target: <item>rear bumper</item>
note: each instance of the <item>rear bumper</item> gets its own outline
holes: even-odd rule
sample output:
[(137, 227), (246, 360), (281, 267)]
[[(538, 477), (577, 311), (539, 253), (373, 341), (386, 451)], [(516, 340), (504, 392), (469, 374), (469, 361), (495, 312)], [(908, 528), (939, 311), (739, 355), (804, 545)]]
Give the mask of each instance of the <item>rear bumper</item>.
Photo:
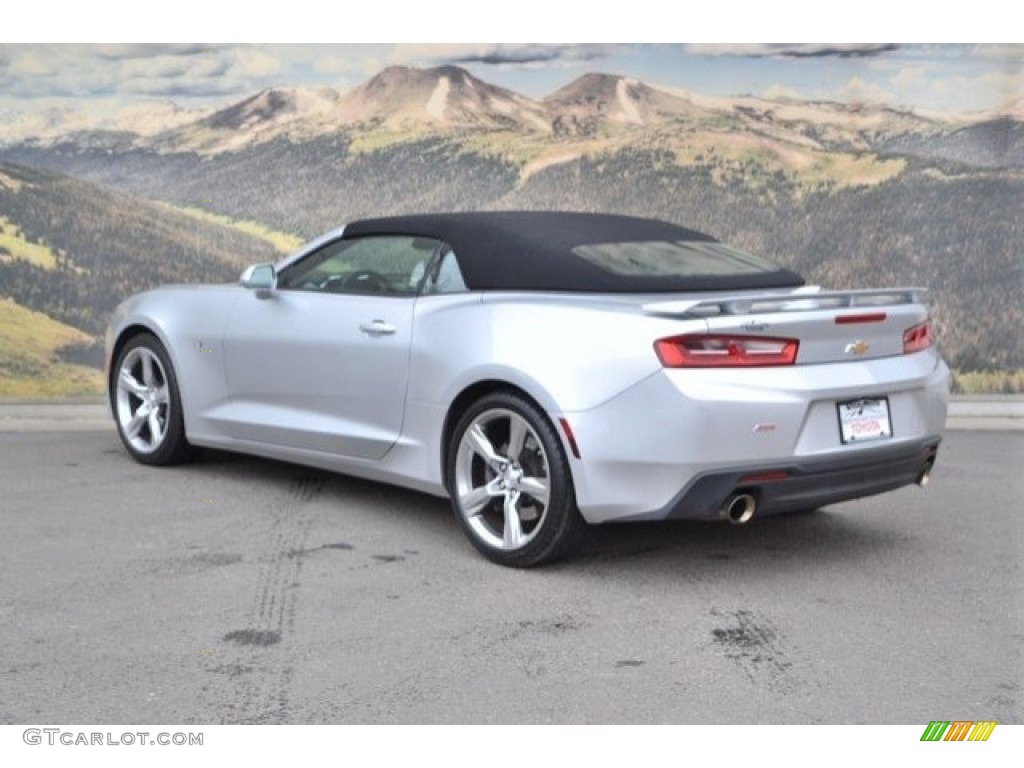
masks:
[[(580, 512), (589, 523), (674, 518), (713, 518), (722, 502), (738, 489), (756, 489), (762, 507), (757, 514), (815, 507), (892, 490), (915, 482), (937, 450), (945, 422), (949, 375), (946, 366), (931, 352), (852, 363), (741, 370), (704, 370), (660, 372), (591, 411), (563, 414), (572, 427), (581, 457), (570, 460)], [(886, 397), (890, 403), (892, 438), (871, 442), (842, 444), (837, 403), (863, 397)], [(771, 472), (771, 478), (750, 480), (749, 476)]]
[(651, 515), (648, 519), (715, 519), (728, 499), (741, 492), (754, 497), (757, 516), (814, 508), (890, 491), (918, 482), (934, 465), (941, 440), (936, 437), (884, 447), (852, 455), (799, 460), (781, 464), (760, 464), (733, 468), (699, 475), (665, 508)]

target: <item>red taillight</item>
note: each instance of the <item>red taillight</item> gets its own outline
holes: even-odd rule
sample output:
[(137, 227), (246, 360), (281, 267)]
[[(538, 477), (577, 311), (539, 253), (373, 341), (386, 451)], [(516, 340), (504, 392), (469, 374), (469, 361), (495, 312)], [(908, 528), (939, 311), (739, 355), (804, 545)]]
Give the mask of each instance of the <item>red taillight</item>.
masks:
[(931, 331), (930, 324), (928, 321), (912, 327), (906, 330), (903, 335), (903, 350), (904, 354), (908, 354), (920, 351), (928, 348), (932, 346), (934, 340)]
[(751, 336), (712, 335), (693, 334), (666, 338), (655, 342), (655, 351), (664, 366), (670, 368), (705, 367), (747, 367), (792, 365), (795, 361), (799, 344), (798, 340), (792, 339)]

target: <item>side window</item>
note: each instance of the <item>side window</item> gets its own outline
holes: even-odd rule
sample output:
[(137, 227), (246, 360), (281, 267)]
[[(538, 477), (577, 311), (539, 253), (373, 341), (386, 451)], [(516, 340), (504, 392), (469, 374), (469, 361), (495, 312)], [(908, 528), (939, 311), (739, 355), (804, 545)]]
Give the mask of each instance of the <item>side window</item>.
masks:
[(449, 246), (443, 245), (437, 258), (431, 263), (423, 283), (422, 294), (427, 295), (465, 292), (468, 290), (461, 273), (454, 253)]
[(434, 239), (406, 236), (374, 236), (352, 239), (342, 239), (332, 242), (283, 271), (278, 280), (278, 289), (347, 294), (405, 295), (412, 296), (417, 294), (428, 266), (435, 258), (441, 246), (440, 242)]

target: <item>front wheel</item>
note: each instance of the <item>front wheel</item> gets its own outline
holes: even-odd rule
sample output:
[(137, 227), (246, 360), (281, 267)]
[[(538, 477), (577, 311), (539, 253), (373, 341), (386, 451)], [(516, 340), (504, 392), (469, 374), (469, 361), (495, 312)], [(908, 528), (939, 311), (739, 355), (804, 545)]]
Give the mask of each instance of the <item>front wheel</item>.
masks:
[(186, 442), (183, 417), (177, 380), (166, 350), (157, 338), (149, 334), (140, 334), (129, 341), (118, 356), (111, 385), (111, 400), (120, 438), (133, 457), (141, 463), (155, 465), (179, 463), (190, 457), (192, 447)]
[(534, 404), (515, 394), (502, 392), (485, 396), (470, 406), (456, 424), (447, 460), (447, 483), (456, 517), (473, 545), (490, 560), (503, 565), (525, 568), (549, 562), (566, 555), (580, 544), (586, 526), (577, 508), (567, 457), (557, 434), (547, 418)]

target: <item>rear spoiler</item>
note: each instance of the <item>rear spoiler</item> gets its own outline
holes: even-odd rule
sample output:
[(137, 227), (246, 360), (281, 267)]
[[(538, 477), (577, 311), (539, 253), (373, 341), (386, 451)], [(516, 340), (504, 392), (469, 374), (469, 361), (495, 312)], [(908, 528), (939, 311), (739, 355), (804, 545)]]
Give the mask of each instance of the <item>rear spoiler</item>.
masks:
[(741, 295), (704, 299), (669, 301), (644, 304), (642, 308), (646, 314), (672, 317), (683, 316), (707, 317), (722, 315), (746, 315), (758, 313), (792, 312), (831, 309), (873, 307), (920, 303), (928, 290), (921, 287), (840, 291), (822, 291), (819, 286), (805, 286), (786, 293), (767, 293)]

